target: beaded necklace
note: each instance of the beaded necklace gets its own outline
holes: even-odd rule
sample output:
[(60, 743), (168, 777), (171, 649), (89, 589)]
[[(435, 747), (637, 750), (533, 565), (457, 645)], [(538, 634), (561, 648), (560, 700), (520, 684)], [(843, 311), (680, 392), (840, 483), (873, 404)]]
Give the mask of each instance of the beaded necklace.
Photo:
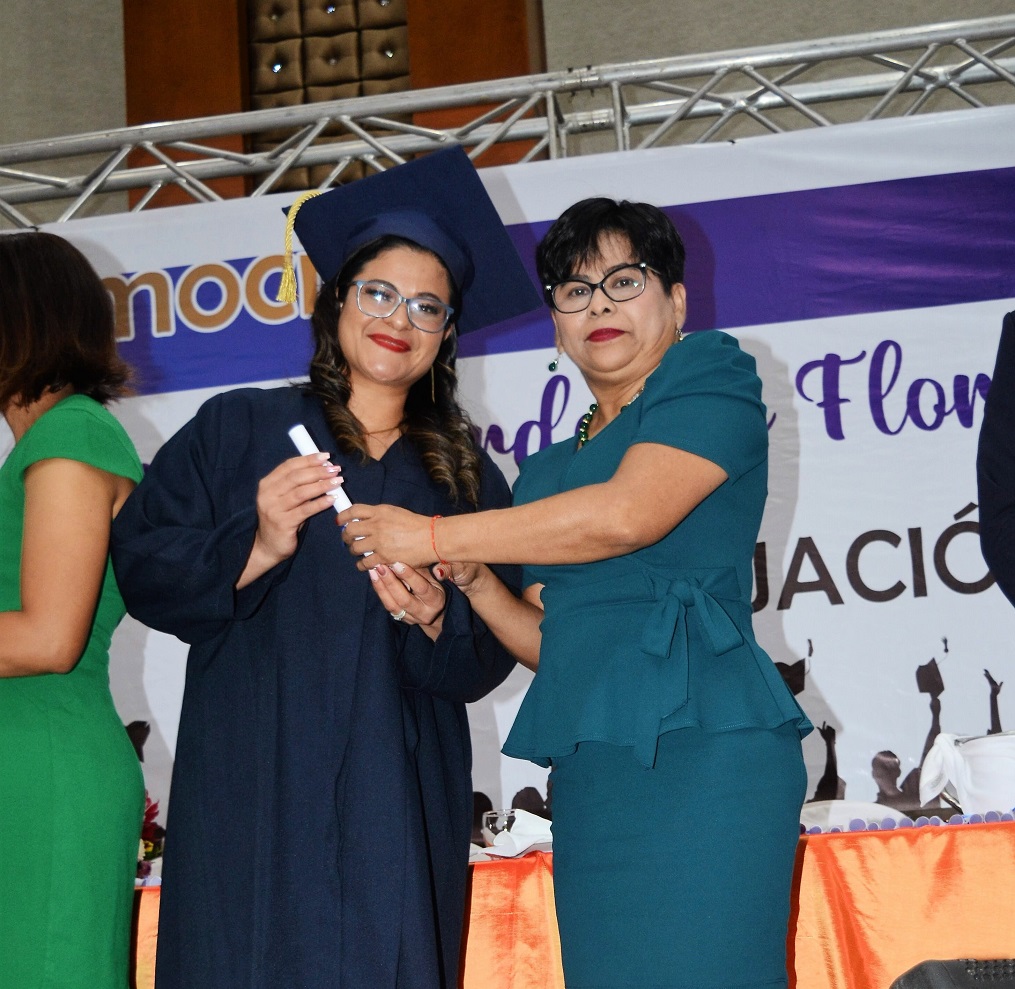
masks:
[[(598, 408), (598, 403), (593, 402), (590, 406), (588, 412), (583, 415), (579, 423), (577, 434), (578, 439), (577, 448), (580, 449), (589, 439), (588, 432), (591, 422)], [(632, 398), (621, 407), (620, 411), (621, 413), (638, 399), (644, 390), (644, 384)]]
[(580, 421), (577, 433), (578, 439), (578, 450), (588, 441), (588, 430), (592, 419), (598, 407), (597, 403), (593, 402), (590, 406), (588, 412), (583, 415)]

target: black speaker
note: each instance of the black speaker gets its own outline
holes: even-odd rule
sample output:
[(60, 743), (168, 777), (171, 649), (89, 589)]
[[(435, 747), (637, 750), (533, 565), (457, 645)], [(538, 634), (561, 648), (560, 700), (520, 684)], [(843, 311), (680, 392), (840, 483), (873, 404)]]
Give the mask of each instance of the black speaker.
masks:
[(1015, 959), (978, 960), (960, 959), (947, 961), (933, 960), (925, 961), (898, 977), (888, 989), (1001, 989), (1006, 986), (1015, 989)]

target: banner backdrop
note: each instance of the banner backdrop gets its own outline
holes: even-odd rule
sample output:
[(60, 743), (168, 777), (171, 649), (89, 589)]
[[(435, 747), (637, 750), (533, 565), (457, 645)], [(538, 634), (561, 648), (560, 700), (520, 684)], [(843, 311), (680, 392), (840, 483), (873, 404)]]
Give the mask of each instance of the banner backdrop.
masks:
[[(1015, 108), (996, 108), (819, 129), (717, 144), (604, 155), (483, 170), (481, 174), (530, 269), (534, 246), (551, 221), (569, 204), (592, 194), (649, 201), (667, 208), (688, 243), (689, 330), (726, 329), (757, 359), (770, 416), (770, 496), (756, 554), (755, 602), (758, 639), (780, 666), (818, 730), (804, 742), (812, 795), (868, 801), (898, 792), (938, 730), (965, 735), (1015, 727), (1015, 615), (986, 571), (978, 546), (975, 446), (1004, 312), (1015, 308)], [(87, 220), (51, 228), (84, 249), (115, 297), (122, 354), (139, 370), (139, 395), (115, 407), (146, 462), (211, 393), (243, 383), (273, 383), (302, 376), (310, 350), (306, 323), (316, 289), (313, 270), (298, 256), (299, 300), (293, 305), (275, 303), (286, 195)], [(555, 374), (546, 369), (554, 351), (549, 316), (539, 313), (465, 338), (460, 366), (466, 404), (510, 481), (524, 456), (573, 432), (591, 397), (566, 358)], [(122, 720), (150, 722), (144, 767), (153, 798), (166, 798), (183, 683), (184, 645), (127, 619), (115, 638), (111, 676)], [(502, 807), (528, 784), (545, 793), (545, 772), (498, 754), (530, 675), (519, 669), (501, 689), (472, 707), (476, 786)]]

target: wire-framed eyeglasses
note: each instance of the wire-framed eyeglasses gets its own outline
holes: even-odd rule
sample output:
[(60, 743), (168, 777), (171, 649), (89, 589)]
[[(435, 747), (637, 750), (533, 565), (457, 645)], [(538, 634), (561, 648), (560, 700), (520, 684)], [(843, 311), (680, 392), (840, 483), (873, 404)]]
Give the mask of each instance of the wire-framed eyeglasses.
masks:
[(442, 332), (447, 326), (455, 310), (438, 299), (424, 296), (416, 297), (404, 297), (388, 283), (380, 280), (357, 280), (352, 283), (356, 288), (356, 302), (359, 309), (364, 315), (380, 318), (390, 317), (404, 302), (410, 324), (420, 331), (433, 334)]
[(613, 302), (625, 302), (640, 296), (644, 291), (647, 281), (647, 273), (654, 270), (643, 261), (619, 267), (606, 274), (599, 282), (594, 283), (584, 279), (572, 277), (545, 287), (550, 304), (559, 312), (569, 314), (581, 312), (589, 308), (594, 292), (599, 289)]

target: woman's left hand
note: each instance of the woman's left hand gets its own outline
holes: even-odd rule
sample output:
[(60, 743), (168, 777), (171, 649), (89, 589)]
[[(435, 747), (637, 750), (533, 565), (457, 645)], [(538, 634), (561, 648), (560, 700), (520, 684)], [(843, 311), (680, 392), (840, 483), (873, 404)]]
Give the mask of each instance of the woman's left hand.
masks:
[(391, 614), (393, 620), (410, 625), (420, 625), (429, 638), (436, 639), (442, 628), (444, 611), (447, 601), (445, 588), (425, 570), (417, 570), (397, 561), (390, 566), (379, 564), (369, 570), (372, 586), (385, 609)]
[(381, 564), (394, 564), (397, 560), (412, 568), (421, 569), (436, 561), (430, 534), (431, 519), (391, 505), (371, 505), (355, 504), (337, 516), (337, 523), (343, 527), (343, 540), (353, 554), (362, 557), (367, 553), (372, 554), (358, 561), (359, 570), (370, 570)]

